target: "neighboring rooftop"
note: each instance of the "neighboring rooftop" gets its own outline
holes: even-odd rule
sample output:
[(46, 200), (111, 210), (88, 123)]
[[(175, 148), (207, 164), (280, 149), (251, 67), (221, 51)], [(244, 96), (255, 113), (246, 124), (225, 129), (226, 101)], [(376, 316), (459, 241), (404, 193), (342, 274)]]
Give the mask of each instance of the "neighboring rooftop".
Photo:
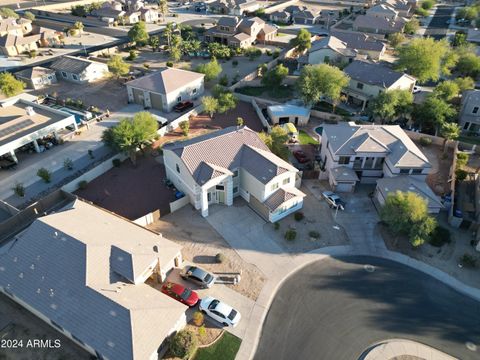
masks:
[(52, 74), (56, 72), (52, 69), (47, 68), (39, 66), (35, 66), (20, 71), (15, 73), (16, 76), (19, 77), (26, 79), (34, 79), (38, 77), (43, 77), (41, 76)]
[(13, 295), (97, 351), (106, 358), (120, 360), (144, 360), (154, 353), (177, 321), (184, 314), (186, 306), (162, 294), (152, 287), (143, 283), (134, 285), (123, 276), (145, 270), (159, 262), (170, 261), (181, 247), (155, 233), (95, 206), (80, 200), (76, 200), (59, 211), (39, 218), (24, 231), (15, 236), (12, 242), (5, 245), (1, 252), (0, 283), (8, 293)]
[(323, 131), (323, 136), (327, 136), (329, 143), (334, 155), (341, 156), (353, 156), (361, 152), (373, 153), (377, 152), (382, 153), (387, 153), (387, 158), (393, 166), (400, 167), (431, 167), (427, 158), (402, 129), (397, 125), (357, 125), (352, 122), (335, 125), (325, 125)]
[(364, 50), (381, 51), (385, 49), (386, 45), (382, 42), (364, 33), (353, 32), (335, 31), (331, 31), (331, 35), (337, 38), (346, 43), (347, 47), (353, 49)]
[(353, 28), (359, 28), (359, 30), (363, 29), (382, 30), (386, 32), (401, 32), (405, 24), (405, 21), (401, 19), (394, 20), (376, 16), (370, 15), (360, 15), (356, 17), (356, 18), (353, 24)]
[(274, 105), (268, 106), (269, 111), (275, 116), (282, 116), (286, 115), (299, 116), (309, 116), (310, 112), (309, 108), (288, 104), (285, 104), (281, 105)]
[(127, 85), (132, 87), (166, 95), (167, 94), (182, 88), (202, 78), (206, 75), (190, 71), (167, 67), (153, 73), (128, 82)]
[(199, 185), (203, 185), (209, 180), (222, 174), (229, 173), (238, 168), (242, 168), (264, 184), (268, 183), (274, 177), (287, 171), (299, 171), (293, 166), (272, 153), (259, 137), (257, 133), (247, 127), (230, 127), (201, 136), (189, 140), (176, 142), (164, 145), (164, 150), (171, 150), (182, 159), (190, 173)]
[(95, 61), (90, 60), (82, 58), (71, 56), (65, 55), (60, 58), (53, 62), (53, 63), (50, 67), (55, 70), (60, 71), (65, 71), (70, 73), (79, 74), (85, 70), (89, 66), (93, 63), (95, 63)]
[(408, 77), (414, 81), (414, 78), (404, 73), (395, 71), (387, 66), (376, 63), (367, 62), (367, 61), (356, 60), (354, 61), (344, 68), (344, 72), (351, 78), (359, 81), (363, 83), (382, 87), (387, 89), (403, 77)]

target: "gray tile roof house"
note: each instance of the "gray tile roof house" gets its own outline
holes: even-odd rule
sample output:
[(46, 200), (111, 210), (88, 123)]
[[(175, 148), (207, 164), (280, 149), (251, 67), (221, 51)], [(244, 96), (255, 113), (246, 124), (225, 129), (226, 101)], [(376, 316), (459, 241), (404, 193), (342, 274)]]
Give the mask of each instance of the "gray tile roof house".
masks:
[(95, 80), (103, 77), (108, 72), (108, 68), (107, 64), (83, 58), (65, 55), (54, 61), (49, 67), (57, 72), (58, 77), (73, 81), (80, 82)]
[(154, 271), (168, 271), (169, 264), (180, 254), (180, 246), (159, 235), (107, 211), (80, 200), (76, 200), (59, 211), (39, 218), (0, 249), (0, 289), (10, 297), (76, 342), (93, 355), (116, 360), (157, 359), (157, 350), (167, 336), (185, 323), (186, 306), (168, 297), (143, 281)]
[(350, 78), (361, 82), (367, 84), (378, 86), (387, 89), (403, 77), (410, 77), (414, 82), (414, 78), (404, 73), (395, 71), (387, 66), (376, 63), (373, 63), (365, 61), (356, 60), (351, 63), (343, 70)]
[(359, 50), (383, 52), (386, 48), (386, 44), (366, 34), (362, 33), (355, 33), (339, 31), (331, 31), (331, 35), (335, 36), (337, 38), (346, 43), (348, 48)]
[(259, 137), (257, 133), (247, 127), (230, 127), (211, 133), (193, 138), (195, 139), (167, 144), (163, 147), (164, 153), (164, 161), (168, 178), (189, 197), (196, 209), (202, 210), (202, 216), (208, 216), (208, 204), (217, 199), (216, 203), (222, 203), (228, 206), (232, 205), (234, 196), (241, 196), (265, 219), (273, 222), (300, 208), (303, 203), (304, 194), (295, 187), (297, 169), (272, 153)]
[(405, 25), (405, 21), (401, 18), (397, 18), (396, 20), (388, 19), (381, 17), (374, 16), (368, 15), (358, 15), (353, 24), (353, 31), (365, 32), (375, 34), (389, 34), (398, 32), (402, 32)]

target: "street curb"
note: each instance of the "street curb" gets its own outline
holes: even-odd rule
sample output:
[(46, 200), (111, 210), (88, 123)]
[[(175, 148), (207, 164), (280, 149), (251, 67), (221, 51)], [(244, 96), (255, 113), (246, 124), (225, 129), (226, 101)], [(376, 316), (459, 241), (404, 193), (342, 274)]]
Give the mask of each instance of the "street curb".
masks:
[(392, 261), (409, 267), (432, 277), (462, 294), (480, 302), (480, 289), (467, 285), (448, 274), (432, 266), (402, 254), (383, 249), (376, 249), (373, 253), (370, 249), (361, 250), (350, 245), (343, 246), (334, 246), (317, 249), (307, 253), (298, 256), (293, 259), (294, 264), (294, 268), (287, 271), (285, 275), (276, 282), (272, 280), (267, 281), (260, 294), (256, 302), (251, 314), (258, 318), (245, 332), (245, 337), (236, 356), (235, 360), (248, 360), (253, 359), (258, 346), (263, 325), (274, 297), (279, 289), (293, 274), (312, 263), (318, 261), (336, 256), (366, 256), (379, 258)]

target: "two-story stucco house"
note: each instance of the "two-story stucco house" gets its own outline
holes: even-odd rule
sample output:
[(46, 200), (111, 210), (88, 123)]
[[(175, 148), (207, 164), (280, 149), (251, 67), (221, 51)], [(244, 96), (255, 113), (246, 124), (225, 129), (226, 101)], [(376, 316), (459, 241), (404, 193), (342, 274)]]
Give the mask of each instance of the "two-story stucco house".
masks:
[(297, 169), (272, 153), (259, 137), (257, 133), (247, 127), (231, 127), (188, 140), (168, 144), (163, 147), (163, 154), (167, 177), (174, 183), (176, 188), (184, 192), (189, 198), (192, 205), (206, 217), (211, 204), (222, 204), (231, 206), (235, 197), (240, 196), (248, 202), (250, 207), (267, 221), (275, 222), (289, 214), (302, 208), (305, 194), (296, 188)]
[(368, 105), (369, 100), (377, 96), (382, 92), (392, 90), (406, 90), (412, 92), (417, 80), (411, 76), (404, 73), (395, 71), (388, 67), (377, 63), (373, 63), (365, 61), (355, 60), (344, 69), (345, 74), (350, 77), (350, 81), (348, 87), (343, 90), (348, 102), (356, 106), (360, 106), (363, 111)]
[(462, 131), (465, 132), (477, 134), (480, 133), (480, 90), (470, 90), (463, 93), (462, 99), (461, 112), (460, 110), (459, 120)]
[(61, 79), (74, 82), (81, 83), (91, 82), (102, 78), (109, 73), (107, 64), (102, 63), (82, 58), (65, 55), (53, 62), (50, 68), (56, 71), (57, 79)]
[(430, 170), (431, 166), (427, 158), (402, 129), (397, 125), (357, 125), (353, 122), (334, 125), (325, 125), (322, 134), (321, 162), (322, 168), (319, 179), (328, 180), (331, 186), (338, 191), (353, 191), (357, 182), (366, 183), (374, 183), (380, 178), (401, 175), (409, 175), (421, 180), (425, 179)]
[(204, 88), (204, 74), (202, 74), (190, 71), (167, 67), (151, 74), (131, 81), (126, 84), (129, 102), (142, 105), (146, 108), (151, 108), (168, 112), (172, 111), (173, 107), (180, 102), (196, 99), (203, 94)]

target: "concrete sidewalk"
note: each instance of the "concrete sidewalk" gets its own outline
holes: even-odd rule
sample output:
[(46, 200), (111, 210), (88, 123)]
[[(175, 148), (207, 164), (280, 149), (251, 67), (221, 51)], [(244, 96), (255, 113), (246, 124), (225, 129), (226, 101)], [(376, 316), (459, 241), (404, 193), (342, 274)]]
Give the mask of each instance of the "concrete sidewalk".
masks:
[(377, 345), (370, 350), (368, 352), (363, 359), (366, 360), (379, 360), (399, 358), (409, 356), (413, 358), (419, 358), (427, 360), (458, 360), (458, 359), (446, 354), (431, 347), (414, 341), (399, 339), (392, 339)]

